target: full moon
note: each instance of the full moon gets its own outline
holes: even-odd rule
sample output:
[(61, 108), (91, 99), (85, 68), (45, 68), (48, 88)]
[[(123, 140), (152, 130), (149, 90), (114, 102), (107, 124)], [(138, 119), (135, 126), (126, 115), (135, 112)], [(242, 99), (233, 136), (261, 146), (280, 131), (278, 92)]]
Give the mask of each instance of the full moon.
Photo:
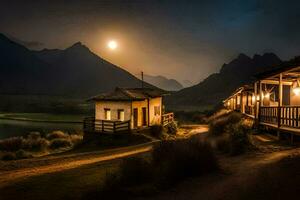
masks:
[(118, 45), (116, 41), (112, 40), (108, 42), (107, 45), (109, 49), (114, 50), (118, 47)]

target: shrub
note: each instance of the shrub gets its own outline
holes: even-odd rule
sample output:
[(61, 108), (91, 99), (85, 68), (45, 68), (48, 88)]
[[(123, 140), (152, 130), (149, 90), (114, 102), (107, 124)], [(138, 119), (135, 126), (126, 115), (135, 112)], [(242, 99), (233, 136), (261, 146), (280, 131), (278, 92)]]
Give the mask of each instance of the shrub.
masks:
[(138, 157), (133, 157), (123, 160), (119, 167), (119, 169), (116, 173), (109, 175), (107, 180), (105, 181), (108, 181), (107, 185), (121, 185), (130, 186), (140, 184), (142, 184), (149, 180), (152, 176), (151, 175), (151, 170), (150, 163), (145, 160), (145, 159)]
[(75, 146), (79, 144), (83, 141), (83, 135), (79, 135), (73, 134), (69, 136), (69, 138), (73, 146)]
[(27, 137), (27, 139), (34, 140), (40, 139), (41, 138), (41, 134), (38, 132), (30, 132)]
[(50, 144), (50, 148), (54, 150), (54, 149), (67, 148), (71, 147), (72, 145), (71, 141), (67, 139), (59, 138), (55, 139), (53, 139)]
[(15, 153), (16, 159), (21, 159), (32, 158), (33, 156), (29, 153), (21, 149), (22, 150), (19, 150)]
[(22, 148), (23, 144), (23, 139), (24, 141), (23, 137), (11, 137), (13, 138), (3, 139), (5, 140), (0, 140), (0, 150), (5, 151), (16, 151)]
[(48, 148), (49, 144), (49, 141), (43, 138), (32, 139), (31, 137), (31, 139), (27, 138), (29, 139), (24, 139), (23, 144), (23, 149), (31, 151), (44, 151)]
[(151, 130), (151, 135), (155, 137), (160, 137), (163, 133), (163, 126), (161, 125), (153, 125), (152, 127), (151, 125), (150, 132)]
[(218, 150), (224, 153), (229, 153), (232, 155), (239, 155), (245, 152), (250, 145), (249, 136), (250, 129), (245, 126), (244, 126), (242, 122), (238, 122), (240, 123), (233, 124), (229, 124), (226, 129), (226, 134), (218, 138), (217, 139), (216, 146)]
[(51, 140), (61, 138), (65, 138), (69, 137), (69, 134), (65, 134), (64, 132), (60, 131), (54, 131), (52, 132), (47, 134), (46, 138), (49, 140)]
[(227, 126), (231, 124), (239, 123), (241, 120), (242, 119), (241, 114), (234, 112), (233, 112), (229, 114), (221, 117), (216, 118), (215, 120), (211, 120), (209, 124), (209, 130), (210, 134), (215, 136), (219, 136), (225, 133), (226, 131)]
[(230, 153), (232, 154), (230, 155), (238, 155), (244, 153), (249, 145), (250, 144), (248, 135), (249, 131), (242, 123), (238, 123), (236, 124), (232, 124), (229, 126), (228, 127), (228, 132), (230, 136), (231, 149)]
[(167, 133), (170, 134), (176, 135), (177, 131), (177, 125), (173, 120), (173, 122), (168, 124), (165, 128)]
[(213, 152), (210, 146), (206, 143), (202, 142), (196, 138), (191, 139), (186, 139), (178, 140), (164, 141), (154, 147), (152, 154), (153, 164), (153, 169), (157, 169), (156, 176), (158, 179), (156, 182), (161, 186), (166, 186), (174, 184), (188, 177), (197, 176), (218, 169), (218, 164)]
[(16, 158), (16, 154), (12, 152), (5, 152), (4, 154), (3, 152), (2, 159), (3, 160), (7, 161), (11, 160), (15, 160)]

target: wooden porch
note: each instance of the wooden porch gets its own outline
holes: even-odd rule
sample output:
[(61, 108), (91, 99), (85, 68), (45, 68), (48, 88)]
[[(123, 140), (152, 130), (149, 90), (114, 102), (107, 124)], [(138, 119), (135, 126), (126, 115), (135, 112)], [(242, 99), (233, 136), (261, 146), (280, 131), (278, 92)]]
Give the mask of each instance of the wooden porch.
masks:
[(83, 124), (83, 131), (86, 133), (129, 133), (131, 129), (130, 128), (130, 120), (126, 121), (121, 121), (103, 120), (96, 120), (95, 117), (88, 117), (84, 119)]
[(165, 126), (173, 122), (174, 120), (174, 113), (167, 113), (162, 115), (162, 120), (161, 121), (163, 126)]
[[(95, 117), (86, 117), (83, 121), (83, 131), (86, 133), (130, 133), (131, 131), (131, 125), (130, 127), (131, 122), (130, 120), (126, 121), (122, 121), (104, 120), (96, 120)], [(166, 126), (174, 121), (174, 113), (166, 113), (161, 116), (161, 122), (162, 126)]]
[(262, 125), (267, 126), (279, 129), (284, 131), (291, 132), (296, 133), (294, 134), (300, 135), (300, 106), (284, 106), (276, 107), (278, 106), (273, 106), (271, 107), (261, 107), (260, 116), (259, 114), (260, 118), (259, 121), (261, 126)]

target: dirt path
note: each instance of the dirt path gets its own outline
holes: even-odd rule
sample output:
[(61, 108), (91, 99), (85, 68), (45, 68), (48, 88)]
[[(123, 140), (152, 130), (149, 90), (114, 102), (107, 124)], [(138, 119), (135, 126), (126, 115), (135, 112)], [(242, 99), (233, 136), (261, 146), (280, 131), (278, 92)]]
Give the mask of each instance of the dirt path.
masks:
[[(240, 199), (241, 192), (248, 186), (248, 182), (252, 177), (257, 176), (264, 167), (268, 165), (276, 162), (286, 157), (300, 155), (300, 148), (285, 147), (280, 145), (275, 145), (274, 142), (266, 141), (261, 140), (263, 148), (245, 155), (234, 157), (218, 155), (219, 162), (223, 172), (189, 180), (171, 189), (156, 196), (144, 199), (155, 199), (162, 200), (169, 199), (184, 200), (188, 199), (192, 200), (196, 199), (217, 200), (229, 200)], [(258, 137), (264, 137), (263, 135)]]
[[(8, 185), (25, 179), (29, 177), (60, 172), (63, 171), (80, 167), (86, 165), (122, 158), (151, 151), (153, 146), (158, 140), (150, 142), (144, 144), (126, 147), (103, 151), (90, 152), (82, 153), (76, 153), (64, 155), (55, 155), (37, 158), (5, 162), (0, 162), (0, 188)], [(181, 130), (186, 130), (186, 136), (190, 136), (197, 133), (202, 133), (207, 132), (207, 127), (200, 125), (190, 128), (185, 128)]]
[(10, 170), (4, 170), (0, 171), (0, 187), (2, 187), (13, 182), (17, 182), (19, 179), (23, 179), (31, 176), (35, 176), (48, 173), (53, 173), (75, 168), (85, 165), (126, 157), (133, 155), (142, 153), (149, 152), (152, 148), (153, 143), (151, 142), (146, 144), (129, 147), (120, 148), (116, 150), (110, 151), (99, 152), (95, 152), (80, 154), (74, 154), (66, 156), (51, 157), (49, 158), (24, 160), (27, 163), (22, 163), (22, 161), (17, 161), (13, 164), (17, 166), (19, 162), (21, 166), (20, 169)]

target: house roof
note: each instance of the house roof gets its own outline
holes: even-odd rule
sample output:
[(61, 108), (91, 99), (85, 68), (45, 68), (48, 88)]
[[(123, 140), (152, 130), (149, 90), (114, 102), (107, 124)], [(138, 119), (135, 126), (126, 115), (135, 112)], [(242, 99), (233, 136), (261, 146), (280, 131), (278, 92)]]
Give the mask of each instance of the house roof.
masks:
[(230, 98), (243, 91), (248, 91), (252, 92), (254, 89), (252, 85), (248, 84), (246, 85), (242, 85), (244, 86), (240, 87), (233, 92), (229, 97), (222, 101), (225, 102), (230, 99)]
[(148, 88), (116, 88), (115, 90), (111, 92), (105, 93), (100, 94), (89, 99), (89, 100), (94, 101), (125, 101), (144, 100), (150, 98), (160, 97), (169, 94), (165, 91), (160, 89)]
[(299, 68), (300, 64), (300, 57), (296, 57), (290, 61), (284, 62), (273, 69), (265, 71), (261, 73), (255, 75), (255, 78), (260, 79), (261, 79), (276, 75), (283, 72), (291, 70), (295, 68)]

